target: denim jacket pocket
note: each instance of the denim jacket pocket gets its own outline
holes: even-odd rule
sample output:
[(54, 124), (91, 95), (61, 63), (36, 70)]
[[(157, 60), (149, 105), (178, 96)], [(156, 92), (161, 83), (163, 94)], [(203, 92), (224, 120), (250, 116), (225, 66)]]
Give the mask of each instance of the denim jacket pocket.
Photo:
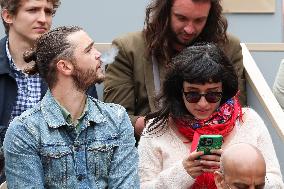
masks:
[(63, 145), (44, 145), (46, 146), (42, 146), (41, 152), (43, 169), (44, 171), (45, 182), (49, 187), (53, 186), (58, 187), (58, 186), (62, 187), (67, 186), (67, 183), (68, 175), (74, 175), (74, 169), (72, 157), (72, 151), (69, 146)]
[(88, 146), (87, 151), (88, 151), (87, 155), (88, 154), (87, 160), (90, 167), (90, 171), (94, 176), (95, 174), (96, 179), (100, 180), (101, 178), (99, 177), (103, 177), (103, 179), (107, 179), (108, 175), (109, 175), (110, 167), (114, 151), (114, 149), (115, 145), (111, 144), (110, 145), (108, 140), (107, 142), (108, 144), (103, 143), (103, 141), (99, 141), (101, 142), (94, 142)]

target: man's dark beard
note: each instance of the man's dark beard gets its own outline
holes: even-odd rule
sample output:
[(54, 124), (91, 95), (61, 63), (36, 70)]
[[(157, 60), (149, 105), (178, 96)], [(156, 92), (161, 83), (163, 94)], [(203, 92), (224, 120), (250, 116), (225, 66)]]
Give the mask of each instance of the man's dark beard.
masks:
[(176, 33), (174, 33), (171, 29), (170, 36), (170, 40), (172, 44), (176, 44), (181, 45), (186, 47), (189, 46), (193, 45), (196, 41), (197, 41), (198, 37), (189, 42), (185, 43), (181, 42), (177, 37)]
[(74, 82), (75, 85), (78, 90), (83, 92), (87, 91), (88, 88), (92, 85), (96, 83), (100, 83), (103, 81), (99, 80), (98, 81), (97, 75), (95, 71), (90, 69), (86, 71), (84, 71), (76, 67), (75, 65), (74, 69), (74, 73), (72, 75)]

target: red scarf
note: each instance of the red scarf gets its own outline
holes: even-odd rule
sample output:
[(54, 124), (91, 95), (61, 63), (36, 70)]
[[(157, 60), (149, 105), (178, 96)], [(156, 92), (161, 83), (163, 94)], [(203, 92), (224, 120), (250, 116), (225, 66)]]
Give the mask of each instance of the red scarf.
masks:
[[(200, 135), (216, 134), (224, 136), (223, 138), (229, 134), (233, 130), (235, 123), (237, 119), (241, 120), (242, 114), (241, 110), (241, 106), (237, 98), (238, 97), (234, 97), (230, 99), (216, 110), (208, 119), (204, 120), (196, 120), (198, 119), (191, 120), (179, 119), (177, 118), (173, 119), (179, 132), (188, 139), (192, 142), (191, 147), (191, 152), (196, 150), (198, 142)], [(217, 188), (214, 181), (214, 175), (211, 173), (204, 173), (197, 177), (194, 184), (191, 187), (191, 189), (199, 189), (203, 188), (210, 189), (215, 189)]]

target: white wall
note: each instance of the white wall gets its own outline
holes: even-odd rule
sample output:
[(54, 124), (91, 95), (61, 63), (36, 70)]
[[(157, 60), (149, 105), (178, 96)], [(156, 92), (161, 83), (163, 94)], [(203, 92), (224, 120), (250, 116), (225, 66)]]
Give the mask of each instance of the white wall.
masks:
[(274, 14), (225, 14), (229, 22), (229, 31), (235, 34), (240, 38), (242, 42), (250, 42), (261, 43), (265, 42), (270, 43), (278, 43), (282, 42), (283, 38), (283, 29), (282, 0), (276, 0), (276, 9)]
[(148, 0), (142, 0), (137, 1), (133, 0), (123, 0), (119, 1), (115, 0), (83, 0), (79, 1), (75, 0), (62, 0), (61, 6), (56, 15), (54, 19), (54, 26), (67, 25), (78, 25), (82, 27), (93, 37), (96, 42), (111, 42), (113, 38), (117, 37), (119, 35), (132, 31), (140, 30), (143, 28), (144, 16), (145, 8), (148, 3)]

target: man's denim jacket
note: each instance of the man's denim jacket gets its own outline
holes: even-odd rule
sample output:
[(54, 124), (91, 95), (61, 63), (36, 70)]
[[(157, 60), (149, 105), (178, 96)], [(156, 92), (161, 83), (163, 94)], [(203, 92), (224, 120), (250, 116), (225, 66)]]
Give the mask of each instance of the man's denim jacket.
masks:
[(43, 99), (34, 107), (13, 120), (10, 125), (5, 136), (4, 145), (6, 176), (9, 189), (48, 188), (85, 188), (101, 188), (139, 188), (138, 165), (138, 156), (135, 144), (133, 129), (125, 109), (121, 106), (113, 104), (104, 103), (90, 97), (88, 97), (88, 108), (82, 122), (82, 126), (79, 132), (65, 121), (59, 106), (54, 99), (49, 90)]

